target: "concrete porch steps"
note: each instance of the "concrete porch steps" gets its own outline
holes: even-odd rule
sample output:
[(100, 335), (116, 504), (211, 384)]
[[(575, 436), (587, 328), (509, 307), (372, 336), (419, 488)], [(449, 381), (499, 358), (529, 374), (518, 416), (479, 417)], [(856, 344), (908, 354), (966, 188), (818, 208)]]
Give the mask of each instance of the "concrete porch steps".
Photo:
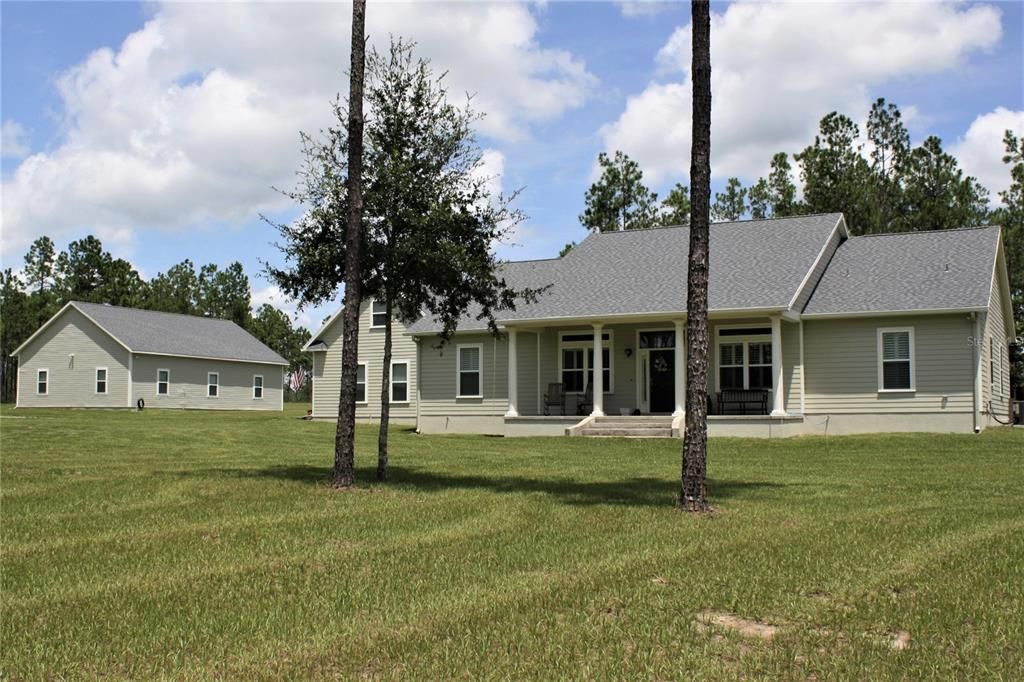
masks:
[(606, 416), (596, 418), (581, 429), (579, 435), (589, 437), (622, 437), (645, 438), (672, 438), (672, 424), (673, 418), (669, 416)]

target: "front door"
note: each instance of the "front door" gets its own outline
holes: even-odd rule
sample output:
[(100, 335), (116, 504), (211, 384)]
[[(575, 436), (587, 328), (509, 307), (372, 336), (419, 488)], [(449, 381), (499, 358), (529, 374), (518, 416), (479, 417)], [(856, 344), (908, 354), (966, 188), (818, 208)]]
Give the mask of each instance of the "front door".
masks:
[(651, 413), (672, 413), (675, 408), (674, 365), (676, 352), (672, 349), (667, 350), (653, 349), (649, 351), (648, 369), (649, 377), (648, 385), (650, 391), (649, 404)]

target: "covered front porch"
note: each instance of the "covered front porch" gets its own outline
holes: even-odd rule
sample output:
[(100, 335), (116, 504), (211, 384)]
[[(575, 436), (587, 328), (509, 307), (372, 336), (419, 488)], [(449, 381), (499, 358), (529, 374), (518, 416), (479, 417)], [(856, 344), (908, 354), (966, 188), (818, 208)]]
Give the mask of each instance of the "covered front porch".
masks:
[[(507, 433), (585, 433), (599, 423), (609, 424), (613, 432), (631, 423), (641, 430), (652, 423), (648, 417), (663, 417), (657, 428), (668, 426), (673, 436), (680, 432), (686, 406), (685, 318), (647, 319), (519, 323), (507, 325), (507, 403), (504, 418)], [(722, 431), (711, 424), (728, 425), (727, 432), (740, 434), (802, 420), (802, 330), (799, 322), (786, 320), (781, 314), (757, 316), (713, 315), (709, 321), (709, 430)]]
[[(507, 325), (507, 417), (532, 416), (680, 415), (684, 413), (686, 388), (685, 319), (653, 320), (591, 323), (587, 324)], [(783, 416), (801, 412), (801, 325), (777, 315), (760, 317), (712, 316), (709, 322), (709, 377), (710, 413), (714, 415)], [(764, 392), (765, 400), (761, 407), (753, 400), (738, 404), (722, 394), (741, 392)], [(561, 385), (564, 402), (553, 388)]]

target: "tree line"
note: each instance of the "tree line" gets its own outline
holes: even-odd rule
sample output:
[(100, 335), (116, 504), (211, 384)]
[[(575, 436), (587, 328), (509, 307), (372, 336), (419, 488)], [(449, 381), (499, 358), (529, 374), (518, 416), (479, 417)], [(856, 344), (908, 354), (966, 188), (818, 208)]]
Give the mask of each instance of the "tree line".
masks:
[(13, 400), (16, 366), (10, 354), (69, 301), (90, 302), (231, 320), (287, 359), (292, 369), (311, 367), (309, 355), (301, 350), (310, 337), (309, 330), (293, 324), (288, 315), (271, 305), (263, 304), (253, 314), (250, 281), (241, 264), (236, 261), (223, 268), (211, 263), (198, 267), (188, 258), (147, 281), (129, 261), (111, 256), (97, 237), (91, 235), (71, 242), (65, 250), (58, 252), (52, 239), (46, 235), (36, 239), (25, 254), (21, 274), (8, 267), (0, 273), (0, 356), (2, 360), (2, 400)]
[[(710, 210), (713, 221), (774, 218), (842, 211), (852, 235), (950, 229), (988, 225), (1001, 226), (1018, 338), (1024, 337), (1024, 147), (1018, 134), (1005, 130), (1003, 163), (1007, 166), (1012, 185), (998, 194), (1001, 205), (991, 206), (989, 192), (973, 177), (965, 174), (955, 156), (944, 150), (940, 137), (930, 136), (914, 147), (898, 107), (880, 97), (871, 107), (864, 132), (850, 117), (833, 111), (821, 119), (816, 138), (798, 153), (776, 152), (771, 159), (767, 175), (746, 186), (737, 177), (729, 177), (723, 190), (715, 193)], [(602, 175), (586, 192), (580, 223), (592, 233), (690, 224), (689, 189), (677, 183), (662, 202), (644, 183), (639, 165), (619, 150), (612, 157), (602, 152), (597, 159)], [(1024, 358), (1017, 347), (1012, 385), (1024, 384)], [(565, 255), (575, 244), (567, 244), (561, 255)], [(802, 192), (798, 191), (796, 176), (801, 180)]]

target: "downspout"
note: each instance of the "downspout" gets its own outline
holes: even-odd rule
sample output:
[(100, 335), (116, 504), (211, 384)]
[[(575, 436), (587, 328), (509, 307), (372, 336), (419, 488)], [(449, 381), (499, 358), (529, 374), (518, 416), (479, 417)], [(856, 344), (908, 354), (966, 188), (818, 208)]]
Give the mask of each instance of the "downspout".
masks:
[(972, 400), (973, 432), (977, 434), (981, 431), (979, 416), (981, 409), (980, 401), (981, 399), (981, 363), (982, 341), (980, 319), (976, 312), (971, 312), (969, 318), (973, 325), (972, 362), (973, 381)]
[(413, 339), (416, 345), (416, 409), (415, 407), (416, 422), (415, 433), (421, 433), (420, 425), (421, 395), (421, 337), (414, 337)]

